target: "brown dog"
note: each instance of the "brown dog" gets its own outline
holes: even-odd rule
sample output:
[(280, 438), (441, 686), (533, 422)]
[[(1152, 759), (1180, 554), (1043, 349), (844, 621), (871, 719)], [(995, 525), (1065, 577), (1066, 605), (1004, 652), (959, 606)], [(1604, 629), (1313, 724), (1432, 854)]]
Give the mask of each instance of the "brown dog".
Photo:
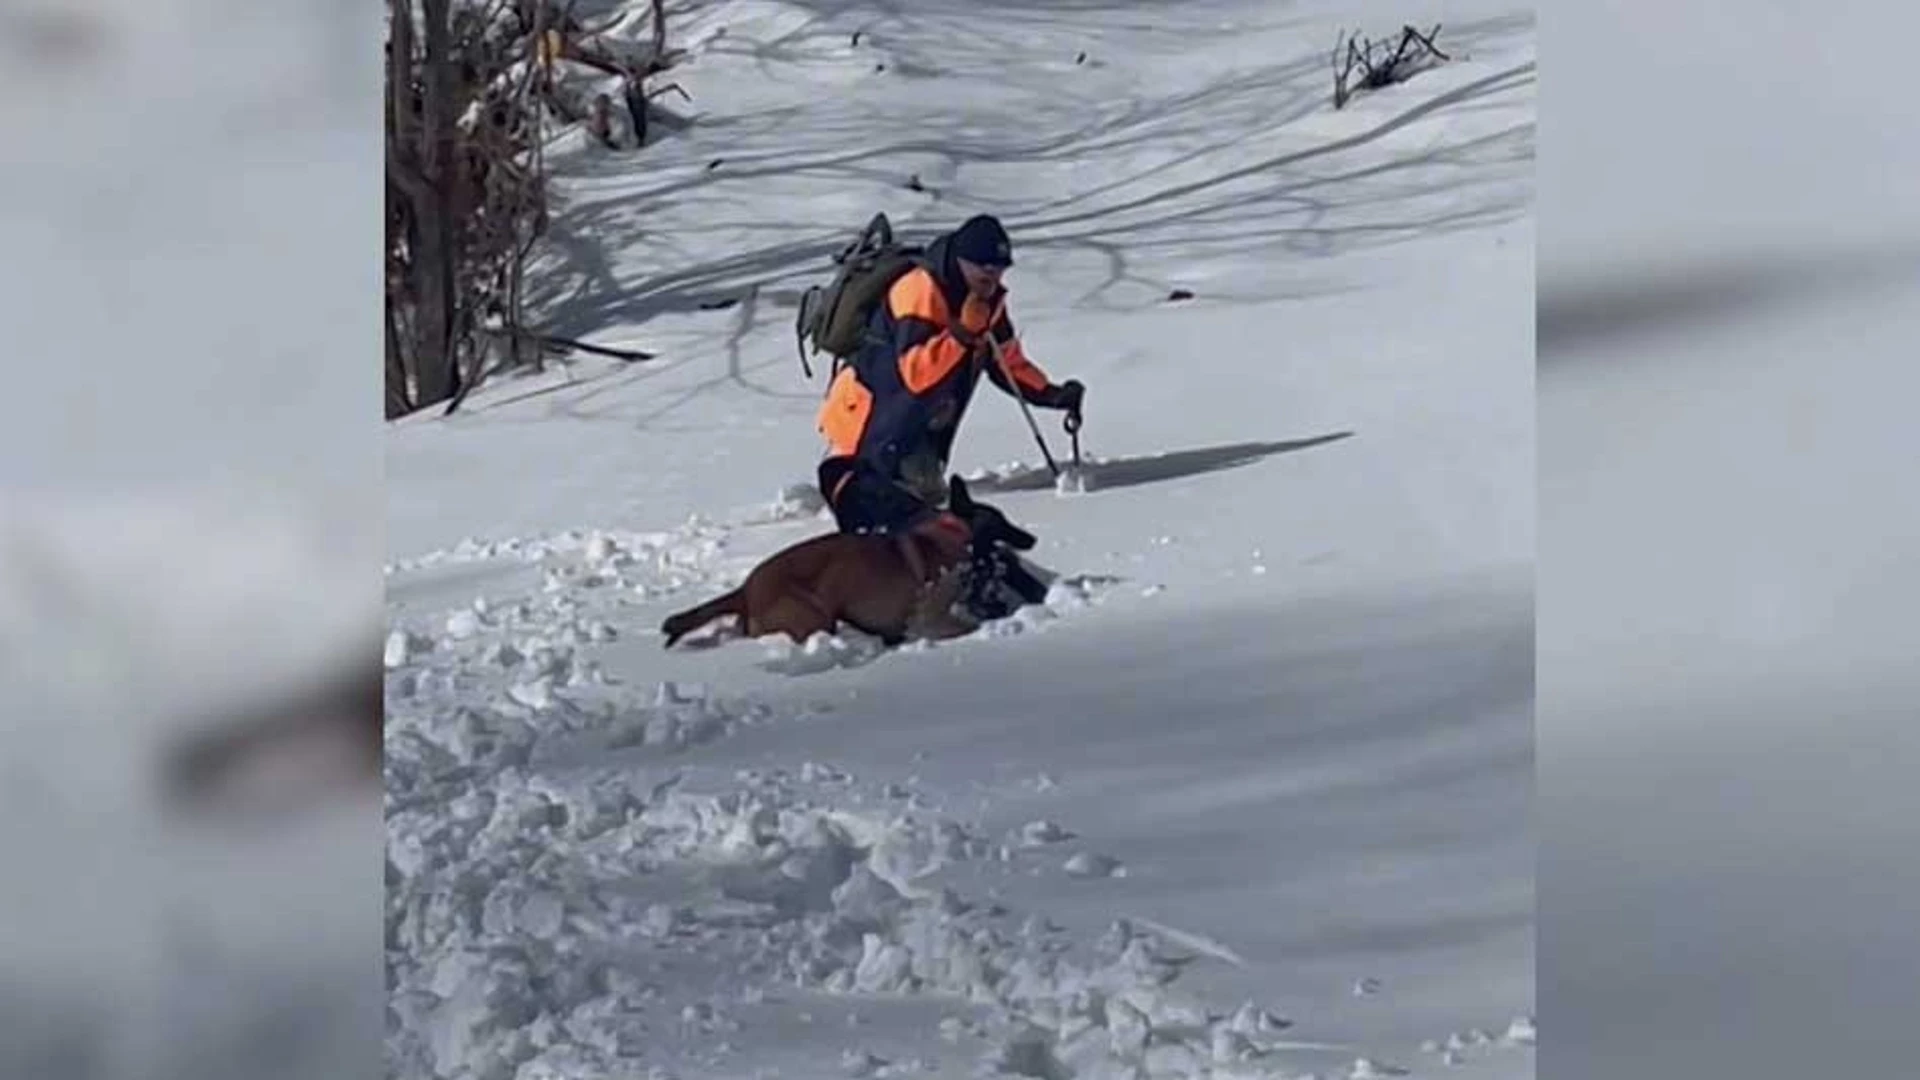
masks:
[(981, 544), (1004, 543), (1025, 551), (1038, 541), (994, 509), (973, 501), (958, 478), (952, 479), (950, 511), (907, 532), (890, 535), (833, 533), (808, 539), (772, 555), (753, 570), (741, 586), (717, 598), (666, 619), (661, 627), (668, 649), (687, 634), (725, 616), (734, 616), (748, 638), (782, 633), (801, 645), (816, 632), (831, 632), (842, 622), (895, 646), (911, 637), (948, 638), (971, 632), (977, 625), (951, 611), (963, 581), (960, 571)]

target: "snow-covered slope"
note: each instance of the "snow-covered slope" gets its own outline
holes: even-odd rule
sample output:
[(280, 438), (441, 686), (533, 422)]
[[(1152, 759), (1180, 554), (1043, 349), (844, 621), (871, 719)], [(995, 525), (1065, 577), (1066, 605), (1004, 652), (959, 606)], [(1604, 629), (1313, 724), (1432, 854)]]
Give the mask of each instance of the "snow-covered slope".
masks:
[[(786, 3), (695, 4), (674, 23), (693, 122), (637, 155), (572, 149), (541, 295), (558, 330), (659, 352), (650, 364), (574, 368), (483, 388), (455, 418), (415, 417), (390, 431), (389, 792), (395, 1059), (402, 1075), (811, 1077), (848, 1075), (1214, 1076), (1533, 1075), (1531, 737), (1533, 23), (1529, 11), (1479, 4), (1418, 13), (1371, 5)], [(792, 349), (792, 299), (874, 210), (927, 232), (991, 210), (1016, 236), (1013, 304), (1032, 355), (1053, 375), (1087, 382), (1088, 493), (1056, 495), (1015, 405), (990, 391), (977, 399), (954, 462), (985, 497), (1042, 536), (1035, 560), (1062, 576), (1049, 603), (959, 642), (883, 655), (859, 640), (660, 651), (661, 616), (733, 583), (767, 552), (827, 527), (810, 492), (819, 386), (803, 380)], [(1439, 23), (1453, 62), (1332, 111), (1327, 56), (1339, 28), (1386, 35), (1411, 16)], [(1067, 450), (1053, 414), (1039, 414), (1056, 455)]]

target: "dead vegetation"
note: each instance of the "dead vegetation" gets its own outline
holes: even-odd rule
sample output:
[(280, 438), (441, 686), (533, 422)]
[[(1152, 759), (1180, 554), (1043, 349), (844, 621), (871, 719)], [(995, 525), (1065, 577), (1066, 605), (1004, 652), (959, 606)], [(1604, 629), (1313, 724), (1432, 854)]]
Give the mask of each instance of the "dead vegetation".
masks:
[(1431, 30), (1423, 33), (1411, 25), (1404, 25), (1397, 43), (1392, 38), (1375, 41), (1357, 35), (1349, 36), (1343, 32), (1337, 40), (1332, 56), (1334, 76), (1334, 108), (1342, 108), (1359, 89), (1375, 90), (1403, 82), (1419, 72), (1451, 59), (1434, 44), (1441, 25), (1437, 24)]
[[(604, 38), (555, 0), (388, 0), (386, 96), (385, 414), (389, 419), (442, 403), (450, 413), (490, 371), (543, 364), (544, 358), (582, 346), (528, 329), (523, 316), (527, 257), (548, 226), (546, 147), (554, 137), (576, 126), (607, 150), (635, 150), (647, 144), (653, 98), (681, 88), (651, 83), (679, 58), (668, 42), (663, 0), (653, 0), (651, 41), (637, 43)], [(592, 347), (594, 351), (628, 360), (647, 359), (646, 353)], [(623, 109), (617, 111), (604, 82), (616, 79)]]

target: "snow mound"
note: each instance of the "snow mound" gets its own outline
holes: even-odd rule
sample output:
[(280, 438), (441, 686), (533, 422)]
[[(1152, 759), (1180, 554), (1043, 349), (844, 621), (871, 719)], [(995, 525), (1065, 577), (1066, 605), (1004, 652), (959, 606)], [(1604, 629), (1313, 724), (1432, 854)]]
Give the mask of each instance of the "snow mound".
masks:
[(733, 523), (736, 527), (750, 527), (813, 520), (832, 522), (831, 512), (817, 486), (812, 483), (800, 483), (787, 486), (769, 503), (737, 517)]
[(536, 537), (514, 537), (492, 540), (471, 536), (450, 547), (386, 563), (385, 571), (389, 577), (424, 570), (496, 561), (536, 564), (549, 560), (572, 560), (604, 566), (633, 564), (651, 558), (684, 562), (690, 553), (701, 551), (719, 530), (693, 521), (680, 528), (665, 532), (638, 533), (621, 530), (573, 529)]
[(1053, 821), (1045, 820), (1038, 820), (1027, 823), (1016, 832), (1017, 842), (1024, 847), (1035, 848), (1063, 842), (1072, 839), (1074, 834)]
[(791, 676), (815, 675), (836, 670), (856, 668), (872, 662), (889, 652), (879, 639), (851, 630), (834, 634), (822, 632), (812, 635), (805, 643), (796, 644), (786, 637), (770, 637), (764, 640), (765, 658), (761, 669)]
[(1119, 860), (1107, 855), (1088, 852), (1078, 852), (1067, 859), (1063, 865), (1063, 870), (1070, 876), (1086, 878), (1101, 878), (1125, 876), (1125, 869)]

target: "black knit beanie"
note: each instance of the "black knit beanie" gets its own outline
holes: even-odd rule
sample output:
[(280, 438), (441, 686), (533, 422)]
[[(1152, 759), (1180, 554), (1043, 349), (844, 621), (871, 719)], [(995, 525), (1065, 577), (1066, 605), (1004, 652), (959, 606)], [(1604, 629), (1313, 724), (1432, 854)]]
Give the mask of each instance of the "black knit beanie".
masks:
[(953, 235), (950, 250), (957, 257), (982, 266), (1005, 267), (1012, 265), (1010, 238), (999, 221), (993, 216), (983, 214), (967, 219)]

